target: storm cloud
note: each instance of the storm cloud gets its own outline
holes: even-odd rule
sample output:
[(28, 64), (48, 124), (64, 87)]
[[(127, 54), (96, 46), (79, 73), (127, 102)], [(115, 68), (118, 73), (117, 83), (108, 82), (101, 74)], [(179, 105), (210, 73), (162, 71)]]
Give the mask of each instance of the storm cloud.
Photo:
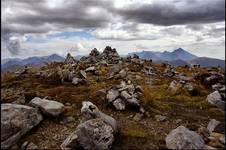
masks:
[(160, 0), (156, 1), (152, 1), (154, 2), (151, 4), (144, 4), (140, 5), (134, 4), (130, 5), (125, 8), (117, 10), (117, 11), (123, 18), (127, 20), (131, 20), (135, 22), (152, 24), (168, 26), (172, 25), (191, 24), (211, 23), (214, 22), (223, 21), (225, 18), (225, 1), (223, 0), (192, 0), (178, 1), (164, 0)]
[[(19, 56), (26, 53), (30, 49), (32, 44), (38, 46), (33, 49), (43, 48), (52, 52), (55, 48), (52, 40), (50, 44), (44, 43), (30, 43), (26, 41), (27, 37), (37, 38), (44, 37), (55, 33), (72, 32), (88, 32), (96, 41), (85, 41), (81, 35), (81, 39), (75, 39), (71, 45), (66, 45), (70, 39), (58, 39), (62, 45), (58, 45), (61, 49), (65, 48), (75, 47), (73, 52), (80, 52), (92, 46), (104, 44), (112, 44), (125, 49), (142, 48), (154, 48), (168, 45), (183, 41), (185, 45), (195, 45), (191, 42), (208, 42), (210, 45), (213, 40), (215, 45), (218, 42), (222, 43), (225, 35), (224, 29), (225, 11), (225, 0), (142, 0), (144, 1), (136, 0), (2, 0), (1, 41), (4, 46), (1, 50), (8, 56)], [(37, 49), (30, 52), (38, 53)], [(48, 39), (44, 38), (41, 41)], [(86, 44), (90, 42), (93, 44)]]

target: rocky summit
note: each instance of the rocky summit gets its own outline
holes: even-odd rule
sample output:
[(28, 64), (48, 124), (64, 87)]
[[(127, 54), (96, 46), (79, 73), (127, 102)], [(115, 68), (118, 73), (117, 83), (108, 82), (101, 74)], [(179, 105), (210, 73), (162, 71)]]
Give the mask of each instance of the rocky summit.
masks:
[(25, 67), (20, 69), (15, 72), (3, 72), (1, 80), (1, 147), (5, 149), (109, 149), (115, 150), (122, 149), (225, 149), (225, 143), (225, 72), (221, 69), (207, 68), (188, 66), (178, 66), (176, 67), (166, 63), (155, 63), (150, 60), (145, 60), (136, 55), (121, 58), (116, 49), (106, 45), (102, 52), (95, 48), (90, 51), (89, 55), (81, 57), (79, 61), (70, 54), (68, 54), (65, 60), (60, 62), (52, 62), (40, 67)]

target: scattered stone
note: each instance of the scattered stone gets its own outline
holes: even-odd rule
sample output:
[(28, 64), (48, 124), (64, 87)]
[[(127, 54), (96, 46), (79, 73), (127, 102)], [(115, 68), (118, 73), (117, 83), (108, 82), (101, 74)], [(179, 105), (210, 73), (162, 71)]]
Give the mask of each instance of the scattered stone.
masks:
[(125, 110), (125, 103), (122, 99), (118, 98), (113, 102), (113, 106), (117, 109), (115, 110)]
[(122, 91), (120, 94), (120, 95), (123, 99), (127, 101), (128, 99), (132, 99), (132, 96), (126, 91)]
[(126, 69), (122, 69), (119, 73), (120, 78), (125, 78), (127, 74), (128, 73), (124, 70)]
[(30, 101), (29, 104), (34, 107), (40, 108), (40, 110), (41, 110), (43, 114), (50, 116), (55, 116), (53, 117), (57, 116), (62, 113), (64, 109), (64, 105), (63, 104), (56, 101), (49, 100), (45, 99), (42, 99), (38, 97), (36, 97)]
[(175, 92), (179, 89), (180, 85), (181, 84), (176, 81), (174, 79), (170, 84), (168, 90)]
[(183, 88), (190, 92), (194, 91), (194, 86), (190, 83), (189, 82), (185, 84)]
[(91, 119), (79, 125), (78, 126), (76, 129), (77, 140), (83, 148), (88, 150), (93, 149), (110, 149), (114, 140), (114, 136), (113, 132), (114, 132), (111, 126), (106, 124), (102, 119)]
[(210, 133), (208, 129), (204, 127), (201, 126), (198, 130), (199, 135), (201, 135), (204, 141), (207, 142), (208, 140), (209, 135), (210, 137)]
[(100, 118), (106, 123), (111, 126), (114, 132), (116, 133), (117, 131), (117, 124), (115, 119), (110, 116), (106, 114), (105, 114), (98, 109), (97, 106), (92, 103), (88, 101), (86, 101), (82, 102), (81, 114), (82, 113), (85, 117), (87, 119), (93, 119)]
[(89, 72), (95, 72), (96, 70), (95, 66), (93, 66), (88, 68), (84, 71)]
[(143, 118), (143, 114), (139, 113), (135, 113), (137, 114), (133, 117), (133, 120), (137, 122), (141, 120)]
[(75, 131), (71, 133), (64, 141), (60, 146), (62, 150), (68, 150), (77, 149), (81, 148), (80, 143), (79, 145), (78, 137), (76, 133), (76, 131)]
[(1, 148), (3, 149), (7, 149), (9, 148), (18, 141), (21, 137), (38, 124), (43, 120), (42, 116), (37, 109), (28, 106), (15, 104), (10, 104), (4, 103), (6, 104), (1, 104)]
[(161, 122), (166, 121), (166, 116), (159, 115), (155, 115), (155, 117), (156, 121)]
[(109, 103), (114, 101), (119, 95), (119, 91), (115, 89), (111, 89), (107, 92), (107, 96), (106, 97)]
[(178, 124), (183, 121), (181, 120), (183, 119), (176, 119), (175, 123)]
[(82, 79), (75, 77), (72, 79), (72, 83), (73, 85), (77, 85), (81, 83), (82, 84), (84, 84), (86, 81)]
[(87, 77), (86, 72), (82, 70), (80, 70), (80, 74), (79, 74), (82, 79), (86, 79)]
[(168, 149), (202, 149), (204, 146), (204, 142), (201, 136), (196, 133), (197, 132), (191, 131), (183, 126), (180, 126), (170, 132), (167, 136), (165, 140)]
[(225, 103), (222, 99), (220, 93), (217, 91), (214, 92), (208, 95), (206, 100), (211, 104), (224, 110), (225, 108)]
[(31, 142), (26, 141), (22, 144), (21, 149), (22, 150), (39, 150), (39, 147), (33, 143)]
[(214, 119), (211, 119), (209, 123), (208, 122), (207, 130), (208, 128), (209, 132), (213, 132), (216, 126), (217, 127), (220, 123), (220, 122)]

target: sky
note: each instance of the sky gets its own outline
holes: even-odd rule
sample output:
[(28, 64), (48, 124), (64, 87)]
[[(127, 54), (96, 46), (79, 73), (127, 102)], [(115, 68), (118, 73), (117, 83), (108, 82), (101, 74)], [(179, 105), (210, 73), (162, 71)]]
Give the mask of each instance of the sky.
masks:
[(145, 50), (156, 51), (172, 51), (180, 47), (198, 56), (203, 56), (222, 59), (225, 59), (225, 0), (131, 0), (2, 0), (1, 11), (1, 49), (2, 59), (7, 58), (24, 58), (34, 56), (45, 56), (55, 53), (64, 56), (69, 52), (73, 55), (87, 55), (94, 47), (101, 51), (108, 45), (115, 48), (122, 55), (132, 52)]

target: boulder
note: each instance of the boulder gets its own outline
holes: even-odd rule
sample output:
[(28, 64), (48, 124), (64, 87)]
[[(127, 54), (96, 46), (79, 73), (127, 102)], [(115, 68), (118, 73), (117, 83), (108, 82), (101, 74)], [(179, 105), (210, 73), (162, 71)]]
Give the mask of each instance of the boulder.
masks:
[[(75, 133), (72, 134), (74, 135), (70, 135), (61, 146), (64, 147), (69, 147), (69, 145), (72, 146), (76, 144), (76, 141), (80, 142), (79, 143), (83, 148), (88, 150), (93, 149), (110, 149), (114, 140), (114, 136), (112, 127), (111, 126), (106, 124), (102, 119), (91, 119), (77, 126)], [(73, 146), (72, 149), (74, 148)]]
[(40, 123), (43, 119), (43, 118), (39, 111), (36, 109), (32, 107), (27, 106), (23, 105), (13, 104), (4, 103), (6, 104), (1, 104), (1, 148), (3, 149), (7, 149), (11, 147), (14, 144), (25, 134), (34, 127)]
[(167, 136), (165, 140), (168, 149), (202, 149), (204, 146), (204, 141), (200, 135), (193, 131), (191, 131), (183, 126), (180, 126), (170, 132)]
[(56, 101), (49, 100), (45, 99), (42, 99), (38, 97), (34, 97), (36, 98), (32, 99), (29, 103), (31, 106), (40, 108), (40, 110), (41, 110), (43, 114), (45, 114), (49, 116), (57, 116), (62, 113), (64, 109), (64, 105), (63, 104)]
[(118, 98), (113, 102), (113, 106), (117, 109), (115, 110), (125, 110), (125, 103), (122, 99)]
[(119, 95), (119, 91), (116, 89), (110, 89), (107, 93), (106, 99), (107, 99), (109, 103), (114, 101)]
[(220, 124), (220, 122), (214, 119), (211, 119), (209, 123), (208, 124), (207, 129), (210, 131), (208, 132), (213, 132), (216, 127)]
[(208, 95), (206, 100), (211, 104), (224, 110), (225, 108), (225, 101), (223, 101), (221, 96), (219, 92), (218, 91), (214, 91), (214, 92)]

